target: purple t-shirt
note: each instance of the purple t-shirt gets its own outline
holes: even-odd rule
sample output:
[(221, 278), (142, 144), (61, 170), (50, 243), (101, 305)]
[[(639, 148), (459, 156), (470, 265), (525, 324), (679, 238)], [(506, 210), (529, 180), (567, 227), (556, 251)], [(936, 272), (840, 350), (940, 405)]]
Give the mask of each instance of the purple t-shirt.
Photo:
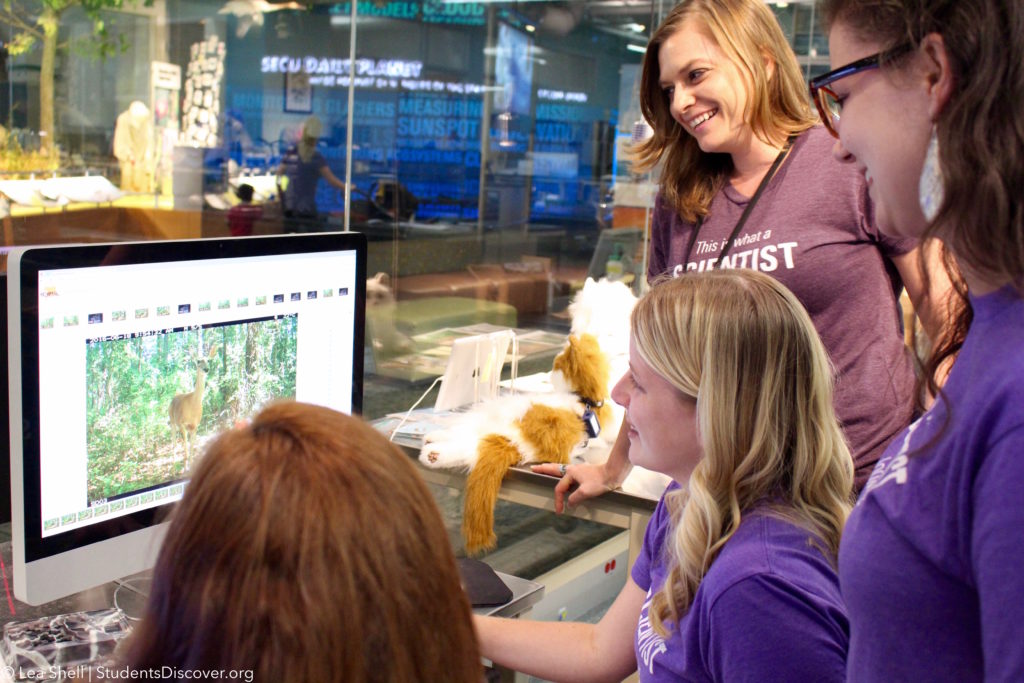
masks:
[[(831, 157), (832, 137), (818, 125), (797, 138), (786, 160), (766, 188), (729, 251), (722, 267), (749, 268), (769, 273), (788, 287), (804, 304), (836, 368), (835, 406), (858, 469), (858, 483), (862, 485), (888, 442), (908, 424), (913, 414), (914, 365), (902, 337), (902, 321), (896, 298), (903, 284), (889, 258), (909, 252), (918, 244), (913, 240), (887, 238), (876, 230), (864, 180), (852, 165), (838, 163)], [(679, 275), (683, 269), (703, 271), (715, 265), (722, 248), (749, 201), (728, 184), (713, 200), (688, 259), (685, 254), (694, 228), (658, 197), (653, 217), (648, 278), (668, 273)]]
[(636, 634), (635, 647), (640, 681), (747, 681), (763, 683), (801, 681), (844, 681), (849, 628), (835, 572), (808, 531), (757, 509), (745, 514), (736, 533), (726, 544), (700, 584), (691, 607), (665, 641), (651, 628), (648, 612), (652, 595), (662, 587), (670, 567), (664, 549), (671, 525), (664, 496), (680, 488), (674, 481), (666, 490), (647, 527), (643, 546), (630, 574), (646, 595)]
[(1007, 289), (971, 300), (975, 312), (972, 326), (943, 390), (945, 398), (895, 439), (878, 464), (847, 525), (840, 547), (841, 591), (849, 608), (852, 634), (848, 671), (854, 681), (1024, 681), (1024, 302)]

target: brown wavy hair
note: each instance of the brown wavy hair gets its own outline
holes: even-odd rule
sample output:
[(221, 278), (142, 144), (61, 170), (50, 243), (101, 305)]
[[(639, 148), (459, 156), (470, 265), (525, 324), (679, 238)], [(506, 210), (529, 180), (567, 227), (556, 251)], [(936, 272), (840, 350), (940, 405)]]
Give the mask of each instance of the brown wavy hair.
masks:
[(739, 269), (692, 273), (659, 282), (636, 304), (631, 317), (633, 339), (638, 353), (652, 369), (682, 393), (696, 399), (698, 423), (704, 454), (685, 487), (666, 497), (673, 525), (666, 544), (671, 566), (663, 588), (652, 599), (650, 614), (653, 627), (662, 635), (688, 611), (699, 585), (748, 512), (761, 506), (813, 533), (827, 560), (836, 563), (841, 532), (852, 506), (853, 462), (833, 407), (833, 370), (824, 347), (804, 307), (784, 285), (762, 273)]
[(471, 620), (471, 611), (438, 508), (408, 457), (360, 419), (321, 407), (285, 401), (264, 409), (248, 426), (223, 433), (207, 450), (173, 516), (154, 571), (153, 586), (145, 615), (127, 642), (122, 661), (135, 670), (171, 666), (184, 670), (253, 670), (254, 680), (268, 683), (327, 681), (450, 681), (479, 683), (483, 674)]
[[(954, 84), (952, 95), (934, 123), (944, 184), (944, 200), (924, 237), (938, 237), (953, 250), (958, 261), (989, 281), (1012, 284), (1024, 295), (1024, 204), (1019, 197), (1024, 181), (1024, 132), (1019, 109), (1024, 99), (1024, 4), (1016, 0), (824, 0), (820, 5), (826, 27), (842, 22), (858, 39), (889, 49), (905, 44), (917, 47), (927, 34), (941, 34), (950, 61)], [(966, 298), (966, 287), (950, 267), (960, 299), (955, 305), (955, 321), (925, 366), (933, 369), (958, 350), (974, 315)], [(886, 71), (897, 74), (907, 58), (882, 65)]]
[[(724, 185), (733, 169), (730, 154), (703, 152), (695, 139), (671, 116), (668, 99), (661, 86), (658, 54), (661, 46), (689, 20), (696, 20), (736, 66), (743, 78), (748, 97), (744, 118), (759, 139), (780, 146), (791, 136), (801, 133), (814, 125), (818, 119), (811, 107), (806, 84), (796, 59), (775, 17), (762, 0), (684, 0), (669, 13), (655, 31), (648, 45), (643, 62), (639, 97), (642, 114), (654, 130), (653, 136), (633, 148), (638, 169), (650, 170), (664, 158), (660, 181), (662, 198), (690, 223), (707, 214), (712, 198)], [(770, 78), (765, 62), (767, 57), (774, 65), (774, 72)]]

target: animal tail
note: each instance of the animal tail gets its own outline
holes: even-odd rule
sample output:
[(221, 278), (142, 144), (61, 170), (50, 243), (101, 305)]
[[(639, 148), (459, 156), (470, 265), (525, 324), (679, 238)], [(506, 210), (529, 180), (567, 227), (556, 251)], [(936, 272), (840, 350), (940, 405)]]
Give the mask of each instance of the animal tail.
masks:
[(494, 434), (489, 434), (481, 439), (477, 447), (478, 457), (475, 465), (468, 475), (466, 483), (462, 531), (467, 552), (473, 554), (493, 548), (497, 541), (493, 528), (494, 512), (498, 492), (505, 473), (522, 459), (521, 454), (508, 438)]

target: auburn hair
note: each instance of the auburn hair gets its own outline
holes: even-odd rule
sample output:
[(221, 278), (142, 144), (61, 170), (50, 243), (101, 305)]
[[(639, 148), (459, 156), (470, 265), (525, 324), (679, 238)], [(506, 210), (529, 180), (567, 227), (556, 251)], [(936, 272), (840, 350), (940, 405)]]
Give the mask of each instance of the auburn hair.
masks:
[(479, 683), (483, 672), (471, 620), (471, 609), (463, 590), (447, 532), (433, 498), (408, 457), (362, 420), (323, 407), (284, 401), (261, 411), (248, 426), (223, 433), (206, 451), (175, 510), (153, 574), (153, 585), (145, 615), (127, 642), (121, 657), (130, 668), (143, 669), (171, 666), (184, 670), (253, 670), (255, 681), (451, 681)]

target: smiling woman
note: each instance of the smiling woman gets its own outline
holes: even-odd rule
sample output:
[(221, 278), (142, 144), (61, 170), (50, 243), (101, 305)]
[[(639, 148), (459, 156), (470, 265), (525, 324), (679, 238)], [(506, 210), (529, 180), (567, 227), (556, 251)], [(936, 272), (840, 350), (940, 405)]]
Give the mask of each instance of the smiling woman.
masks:
[(688, 0), (677, 5), (656, 30), (648, 46), (643, 68), (640, 98), (642, 111), (654, 129), (656, 135), (637, 148), (642, 165), (651, 166), (663, 160), (663, 197), (689, 221), (707, 214), (712, 200), (726, 182), (753, 185), (745, 194), (749, 196), (788, 139), (813, 127), (817, 119), (806, 103), (805, 85), (796, 60), (773, 14), (764, 3), (751, 0)]
[(767, 275), (739, 270), (696, 274), (656, 284), (636, 305), (631, 316), (630, 369), (611, 394), (627, 410), (630, 459), (673, 478), (648, 524), (642, 548), (624, 588), (598, 624), (549, 623), (477, 617), (482, 655), (527, 673), (558, 681), (618, 681), (637, 668), (640, 681), (843, 681), (848, 629), (834, 568), (840, 533), (851, 503), (852, 463), (831, 402), (832, 381), (827, 356), (804, 308), (786, 288)]
[[(829, 156), (834, 141), (816, 119), (799, 66), (773, 14), (761, 0), (683, 0), (653, 33), (642, 68), (640, 103), (654, 134), (634, 149), (643, 168), (662, 165), (660, 190), (652, 219), (648, 279), (718, 268), (745, 268), (767, 272), (788, 287), (806, 307), (839, 374), (834, 406), (846, 433), (857, 470), (857, 485), (863, 485), (884, 447), (911, 420), (915, 399), (913, 362), (904, 344), (896, 295), (905, 286), (928, 332), (934, 336), (944, 319), (939, 313), (948, 283), (942, 276), (933, 277), (928, 290), (921, 279), (917, 256), (918, 240), (886, 236), (877, 231), (867, 183), (857, 167), (836, 165)], [(618, 485), (629, 471), (625, 429), (605, 465), (573, 468), (580, 487), (571, 502)]]
[[(892, 234), (935, 236), (950, 249), (963, 275), (970, 301), (955, 323), (967, 332), (949, 376), (933, 407), (899, 436), (883, 455), (846, 527), (839, 559), (841, 589), (851, 614), (850, 681), (1024, 681), (1024, 572), (1020, 530), (1024, 522), (1020, 493), (1024, 485), (1024, 355), (1024, 207), (1019, 183), (1024, 174), (1024, 132), (1020, 124), (1024, 54), (1024, 5), (1018, 0), (830, 0), (821, 4), (830, 30), (831, 61), (842, 75), (831, 83), (840, 116), (835, 122), (837, 159), (862, 170), (871, 182), (881, 227)], [(878, 52), (890, 54), (908, 44), (898, 58), (883, 60), (878, 69), (853, 74), (848, 65)]]

